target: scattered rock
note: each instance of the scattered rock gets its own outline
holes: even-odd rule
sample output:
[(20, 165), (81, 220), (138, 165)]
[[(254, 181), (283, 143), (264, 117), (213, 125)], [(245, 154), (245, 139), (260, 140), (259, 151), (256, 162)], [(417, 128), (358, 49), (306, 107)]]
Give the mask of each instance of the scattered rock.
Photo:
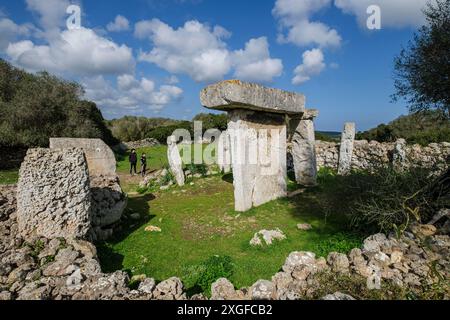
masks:
[(312, 226), (309, 224), (306, 223), (302, 224), (297, 224), (297, 228), (298, 230), (307, 231), (312, 229)]
[(233, 285), (230, 281), (225, 278), (220, 278), (212, 284), (211, 289), (211, 299), (214, 300), (236, 300), (237, 296), (236, 291)]
[(151, 226), (147, 226), (145, 229), (145, 231), (150, 232), (160, 232), (162, 231), (160, 227), (149, 225)]
[(278, 228), (275, 230), (262, 230), (256, 233), (255, 233), (254, 237), (250, 240), (250, 245), (255, 246), (272, 245), (273, 241), (276, 240), (281, 241), (285, 239), (286, 239), (286, 237), (283, 232), (279, 229)]
[(276, 290), (276, 289), (273, 283), (267, 280), (258, 280), (250, 289), (250, 298), (253, 300), (270, 300), (275, 298)]
[(333, 252), (332, 252), (328, 255), (327, 260), (327, 262), (330, 266), (332, 271), (339, 273), (348, 273), (349, 271), (349, 265), (350, 267), (349, 261), (346, 255), (341, 253)]
[(437, 230), (435, 226), (430, 224), (423, 225), (419, 224), (415, 224), (411, 226), (411, 230), (414, 235), (420, 238), (423, 238), (432, 236), (436, 234)]
[(341, 293), (342, 292), (336, 292), (332, 294), (329, 294), (321, 298), (321, 300), (356, 300), (356, 299), (349, 295)]
[(153, 293), (153, 297), (158, 300), (182, 300), (185, 296), (183, 293), (183, 285), (180, 279), (176, 277), (169, 278), (171, 279), (163, 281), (157, 285)]
[(138, 291), (139, 291), (146, 294), (151, 295), (156, 286), (156, 284), (155, 279), (151, 278), (147, 278), (139, 284)]

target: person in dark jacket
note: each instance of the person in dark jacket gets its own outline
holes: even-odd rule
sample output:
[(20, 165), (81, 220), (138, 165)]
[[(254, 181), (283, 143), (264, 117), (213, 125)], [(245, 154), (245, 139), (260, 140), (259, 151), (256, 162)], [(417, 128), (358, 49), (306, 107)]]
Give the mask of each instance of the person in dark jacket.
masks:
[(144, 152), (141, 156), (140, 160), (141, 162), (141, 176), (144, 177), (146, 172), (147, 160), (146, 155)]
[(130, 175), (133, 175), (133, 170), (135, 175), (136, 174), (137, 158), (136, 150), (134, 149), (132, 149), (130, 155), (129, 154), (130, 170)]

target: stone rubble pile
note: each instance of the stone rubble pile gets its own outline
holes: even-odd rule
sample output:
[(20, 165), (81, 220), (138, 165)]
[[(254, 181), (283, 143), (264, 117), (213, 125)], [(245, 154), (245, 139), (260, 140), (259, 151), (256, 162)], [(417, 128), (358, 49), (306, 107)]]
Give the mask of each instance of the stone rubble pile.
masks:
[[(130, 280), (127, 274), (122, 271), (107, 274), (102, 272), (94, 244), (85, 240), (59, 237), (50, 239), (37, 235), (27, 236), (26, 240), (19, 234), (16, 194), (16, 186), (1, 186), (0, 191), (0, 300), (17, 299), (31, 300), (50, 299), (106, 299), (110, 300), (187, 299), (186, 291), (180, 279), (174, 277), (158, 283), (152, 278), (143, 277), (137, 289), (133, 290), (129, 288)], [(375, 289), (382, 283), (391, 282), (399, 286), (414, 288), (437, 282), (437, 277), (429, 270), (434, 264), (444, 279), (450, 278), (450, 237), (446, 235), (438, 235), (435, 227), (428, 225), (415, 225), (399, 239), (391, 235), (377, 234), (365, 239), (362, 248), (354, 248), (348, 255), (340, 253), (330, 253), (327, 258), (317, 257), (312, 252), (292, 252), (287, 258), (280, 271), (269, 280), (259, 280), (249, 288), (243, 288), (236, 290), (230, 281), (223, 278), (216, 281), (211, 287), (212, 299), (304, 299), (313, 296), (318, 284), (316, 276), (323, 272), (327, 272), (367, 278), (367, 287)], [(346, 300), (353, 298), (344, 292), (331, 292), (322, 299)], [(206, 299), (204, 295), (198, 294), (189, 298), (195, 300)]]

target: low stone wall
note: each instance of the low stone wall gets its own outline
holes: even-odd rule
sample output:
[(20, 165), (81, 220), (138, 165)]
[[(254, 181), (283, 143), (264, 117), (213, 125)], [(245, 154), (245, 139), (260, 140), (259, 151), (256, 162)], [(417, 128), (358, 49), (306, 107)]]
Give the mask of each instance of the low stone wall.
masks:
[(152, 147), (158, 145), (160, 145), (159, 141), (153, 138), (147, 138), (142, 140), (136, 141), (126, 142), (122, 143), (125, 148), (129, 150), (134, 149), (142, 148), (147, 147)]
[[(395, 147), (397, 143), (381, 143), (374, 141), (369, 142), (365, 140), (355, 141), (354, 145), (351, 168), (358, 170), (369, 170), (380, 165), (386, 165), (394, 162)], [(450, 143), (446, 142), (440, 143), (433, 143), (427, 146), (413, 145), (405, 145), (405, 158), (402, 164), (405, 167), (430, 167), (437, 166), (443, 169), (447, 168), (450, 161)], [(340, 143), (316, 141), (316, 150), (317, 164), (318, 168), (325, 167), (331, 168), (337, 170), (339, 162)]]

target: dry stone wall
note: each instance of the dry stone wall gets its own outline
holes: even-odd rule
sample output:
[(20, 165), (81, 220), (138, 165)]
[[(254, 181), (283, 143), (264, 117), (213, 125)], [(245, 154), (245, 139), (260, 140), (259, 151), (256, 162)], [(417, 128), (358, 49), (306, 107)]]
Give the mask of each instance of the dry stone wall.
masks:
[[(391, 163), (404, 168), (417, 166), (418, 167), (432, 167), (437, 166), (443, 170), (448, 166), (450, 154), (450, 143), (446, 142), (438, 143), (433, 143), (427, 146), (413, 145), (406, 145), (399, 143), (381, 143), (374, 141), (359, 140), (354, 142), (353, 154), (351, 164), (351, 169), (362, 170), (369, 170), (381, 165), (386, 165)], [(319, 168), (326, 167), (338, 170), (340, 144), (331, 142), (316, 141), (316, 150), (317, 164)]]

